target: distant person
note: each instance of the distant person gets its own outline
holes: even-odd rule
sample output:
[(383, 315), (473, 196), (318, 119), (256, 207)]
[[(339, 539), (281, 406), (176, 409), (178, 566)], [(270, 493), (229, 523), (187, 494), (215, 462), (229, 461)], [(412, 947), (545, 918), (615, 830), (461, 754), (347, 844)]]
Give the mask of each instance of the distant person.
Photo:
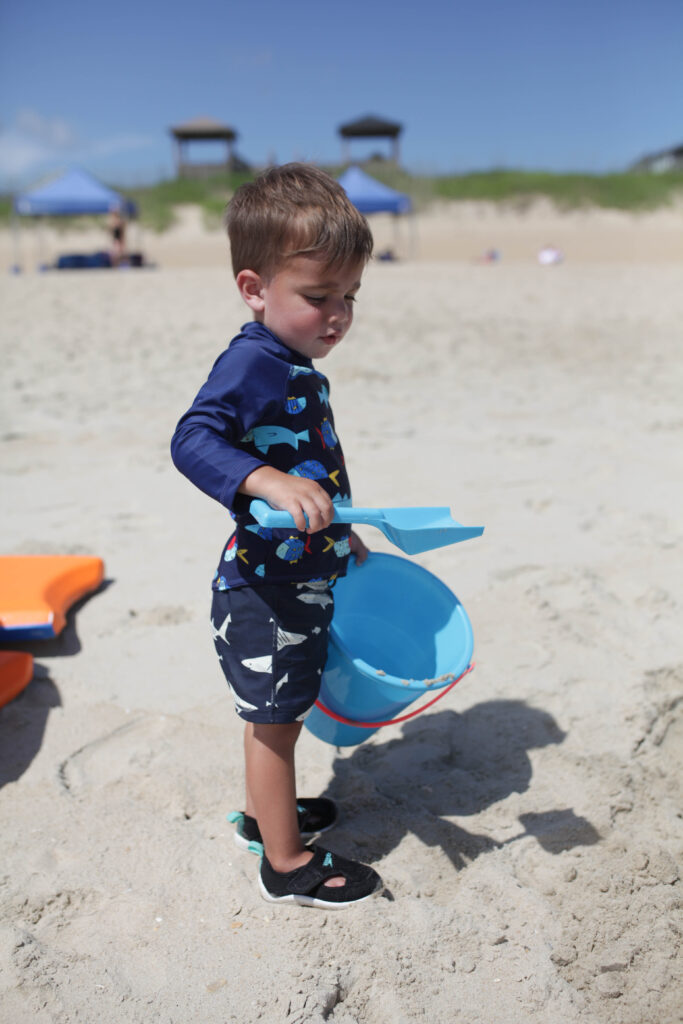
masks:
[(559, 264), (563, 262), (564, 256), (561, 250), (551, 244), (547, 244), (539, 250), (537, 258), (540, 265), (546, 266)]
[[(334, 604), (332, 584), (345, 573), (350, 554), (360, 563), (368, 557), (365, 545), (349, 527), (333, 522), (334, 501), (350, 496), (350, 486), (329, 400), (329, 381), (312, 363), (327, 356), (342, 340), (353, 323), (353, 306), (373, 244), (368, 224), (333, 178), (313, 167), (296, 163), (273, 168), (237, 190), (228, 207), (227, 222), (236, 286), (253, 315), (218, 359), (188, 412), (180, 419), (170, 447), (176, 467), (196, 485), (231, 511), (237, 527), (224, 548), (213, 581), (212, 626), (214, 643), (239, 715), (245, 722), (246, 811), (235, 814), (237, 845), (263, 852), (259, 875), (260, 894), (269, 902), (341, 909), (366, 899), (383, 888), (379, 875), (370, 867), (301, 841), (335, 825), (337, 806), (328, 798), (297, 799), (294, 752), (304, 719), (318, 698)], [(261, 527), (249, 512), (253, 497), (290, 512), (297, 527), (274, 531)]]
[(125, 243), (126, 229), (126, 221), (118, 210), (113, 210), (110, 215), (108, 225), (112, 240), (111, 258), (113, 266), (117, 266), (122, 262), (125, 257), (126, 249)]

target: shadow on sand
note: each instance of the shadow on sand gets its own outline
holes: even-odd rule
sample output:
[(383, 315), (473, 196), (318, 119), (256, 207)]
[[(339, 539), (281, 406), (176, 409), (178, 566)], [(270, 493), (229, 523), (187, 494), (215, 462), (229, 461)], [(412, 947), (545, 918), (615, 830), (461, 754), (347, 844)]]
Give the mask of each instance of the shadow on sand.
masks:
[(65, 627), (57, 637), (43, 640), (17, 641), (8, 640), (1, 645), (6, 649), (19, 650), (32, 654), (35, 660), (33, 679), (21, 694), (0, 710), (0, 787), (21, 777), (28, 768), (41, 747), (50, 709), (61, 706), (59, 691), (50, 677), (46, 668), (38, 662), (41, 657), (57, 658), (75, 655), (82, 649), (76, 626), (78, 611), (92, 598), (104, 592), (115, 581), (106, 578), (97, 589), (74, 603), (67, 613)]
[(59, 691), (43, 667), (35, 662), (33, 680), (21, 694), (0, 710), (0, 787), (19, 779), (28, 768), (41, 747), (49, 714), (52, 708), (61, 706)]
[(499, 700), (480, 703), (461, 714), (447, 710), (405, 724), (401, 738), (355, 748), (350, 756), (339, 756), (334, 763), (334, 776), (324, 795), (346, 806), (347, 833), (343, 817), (335, 833), (345, 846), (341, 853), (376, 858), (384, 857), (411, 832), (428, 846), (440, 846), (458, 869), (481, 854), (531, 834), (551, 853), (599, 842), (599, 834), (586, 819), (576, 816), (571, 809), (554, 809), (520, 816), (521, 832), (502, 842), (466, 830), (444, 818), (475, 815), (515, 792), (527, 791), (533, 773), (528, 751), (563, 742), (565, 735), (549, 714), (519, 701)]

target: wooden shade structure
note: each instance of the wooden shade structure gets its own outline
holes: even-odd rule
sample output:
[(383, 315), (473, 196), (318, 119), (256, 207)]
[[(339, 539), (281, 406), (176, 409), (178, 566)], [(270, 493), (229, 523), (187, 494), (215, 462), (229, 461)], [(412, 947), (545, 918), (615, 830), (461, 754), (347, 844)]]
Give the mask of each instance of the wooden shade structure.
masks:
[[(175, 141), (176, 172), (178, 177), (202, 177), (223, 169), (230, 170), (234, 164), (233, 145), (238, 133), (230, 126), (222, 124), (208, 117), (198, 117), (188, 122), (170, 128), (170, 132)], [(224, 142), (226, 146), (226, 157), (224, 162), (216, 163), (191, 163), (188, 158), (190, 143), (207, 142)]]
[(391, 140), (392, 146), (392, 158), (397, 164), (399, 160), (399, 137), (403, 128), (402, 124), (389, 121), (374, 115), (367, 115), (354, 121), (341, 125), (338, 130), (343, 142), (343, 162), (350, 162), (350, 140), (357, 138), (387, 138)]

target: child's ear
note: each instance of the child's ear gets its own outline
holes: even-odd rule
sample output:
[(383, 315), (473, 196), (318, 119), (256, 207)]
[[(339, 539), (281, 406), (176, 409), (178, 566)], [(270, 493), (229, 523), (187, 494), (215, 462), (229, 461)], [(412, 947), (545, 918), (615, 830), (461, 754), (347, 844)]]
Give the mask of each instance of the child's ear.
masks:
[(238, 274), (236, 278), (236, 284), (243, 299), (248, 306), (256, 313), (262, 313), (265, 307), (265, 303), (263, 295), (264, 287), (264, 283), (260, 275), (254, 271), (249, 269), (243, 269)]

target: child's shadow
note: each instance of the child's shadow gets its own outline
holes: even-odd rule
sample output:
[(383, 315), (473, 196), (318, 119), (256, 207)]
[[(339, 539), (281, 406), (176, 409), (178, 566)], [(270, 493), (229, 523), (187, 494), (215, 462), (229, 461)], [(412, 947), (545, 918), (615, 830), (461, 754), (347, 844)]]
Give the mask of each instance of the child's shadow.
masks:
[[(460, 714), (447, 710), (405, 724), (402, 738), (375, 745), (359, 746), (350, 756), (338, 757), (334, 763), (334, 776), (325, 794), (344, 806), (344, 815), (339, 827), (340, 839), (348, 822), (348, 840), (357, 848), (352, 852), (358, 856), (383, 857), (412, 832), (429, 846), (440, 846), (458, 869), (485, 851), (504, 845), (486, 836), (469, 832), (443, 817), (473, 815), (513, 793), (526, 791), (533, 773), (528, 750), (562, 742), (566, 737), (549, 714), (518, 701), (498, 700), (479, 704)], [(531, 834), (535, 836), (550, 853), (598, 841), (599, 836), (591, 824), (568, 809), (553, 809), (544, 813), (523, 815), (520, 819), (522, 831), (511, 839)]]

